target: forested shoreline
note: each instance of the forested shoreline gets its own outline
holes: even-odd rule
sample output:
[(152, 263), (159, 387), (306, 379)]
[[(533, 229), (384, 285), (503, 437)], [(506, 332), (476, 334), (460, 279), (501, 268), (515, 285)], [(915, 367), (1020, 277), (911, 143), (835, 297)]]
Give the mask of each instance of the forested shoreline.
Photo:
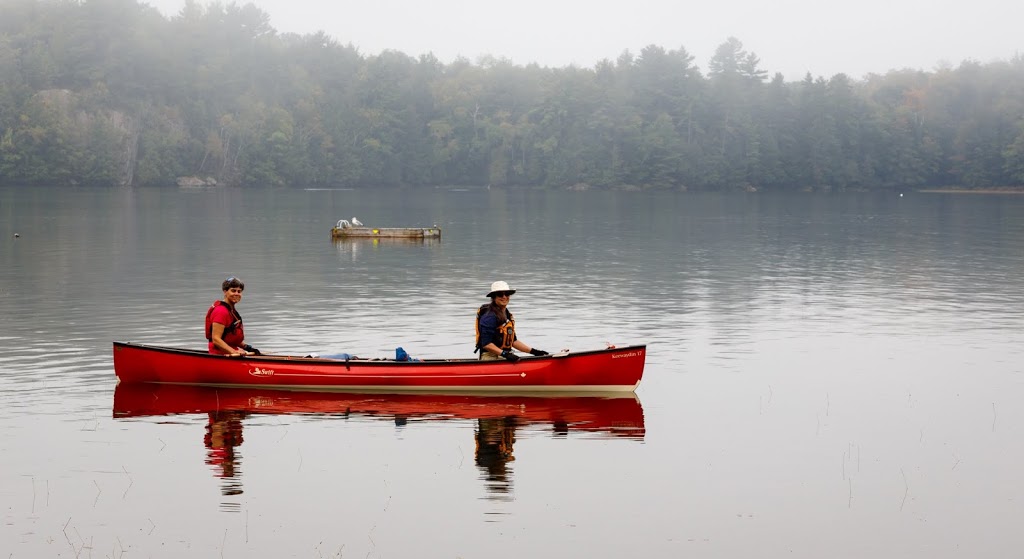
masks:
[(683, 46), (673, 50), (654, 45), (587, 68), (522, 66), (495, 57), (444, 63), (429, 55), (414, 58), (394, 50), (368, 56), (323, 34), (278, 34), (263, 11), (251, 5), (199, 5), (191, 1), (173, 18), (134, 0), (0, 0), (0, 185), (166, 186), (195, 183), (250, 187), (428, 187), (454, 185), (509, 187), (693, 190), (851, 190), (947, 188), (988, 189), (1024, 185), (1024, 57), (1014, 52), (1008, 61), (974, 62), (931, 71), (899, 70), (855, 80), (841, 74), (790, 82), (761, 68), (757, 56), (735, 38), (726, 38), (702, 71)]

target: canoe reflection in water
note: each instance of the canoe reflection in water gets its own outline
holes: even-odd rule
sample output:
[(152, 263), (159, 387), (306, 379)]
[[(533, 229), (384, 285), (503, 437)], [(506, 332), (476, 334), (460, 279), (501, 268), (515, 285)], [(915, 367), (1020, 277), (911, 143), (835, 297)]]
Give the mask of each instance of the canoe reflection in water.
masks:
[(643, 412), (639, 399), (632, 393), (572, 395), (456, 394), (312, 392), (251, 388), (222, 388), (175, 385), (119, 383), (114, 392), (113, 418), (126, 418), (183, 414), (206, 414), (208, 418), (204, 440), (207, 449), (206, 462), (215, 468), (215, 475), (223, 479), (222, 492), (225, 496), (242, 494), (238, 447), (243, 443), (243, 423), (249, 416), (259, 414), (321, 414), (327, 416), (359, 417), (392, 421), (399, 427), (406, 426), (411, 418), (420, 421), (475, 420), (475, 461), (492, 499), (507, 499), (511, 488), (509, 463), (515, 460), (513, 449), (518, 428), (549, 426), (554, 436), (563, 437), (572, 432), (588, 432), (616, 438), (643, 440), (645, 432)]

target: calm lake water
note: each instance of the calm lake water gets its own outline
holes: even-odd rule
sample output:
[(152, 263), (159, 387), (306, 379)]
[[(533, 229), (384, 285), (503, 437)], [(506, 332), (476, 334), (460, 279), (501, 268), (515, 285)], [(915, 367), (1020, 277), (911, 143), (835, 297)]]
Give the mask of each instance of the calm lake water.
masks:
[[(1024, 547), (1024, 288), (1024, 195), (756, 195), (529, 192), (492, 190), (365, 191), (113, 190), (48, 188), (0, 191), (0, 558), (77, 557), (359, 557), (695, 557), (900, 558), (1010, 557)], [(474, 312), (495, 279), (510, 282), (520, 338), (547, 351), (647, 343), (647, 368), (636, 398), (454, 400), (377, 395), (373, 398), (115, 391), (110, 342), (118, 340), (203, 348), (202, 317), (228, 274), (247, 282), (241, 305), (249, 341), (264, 351), (392, 356), (399, 345), (415, 357), (471, 356)], [(441, 242), (332, 242), (328, 229), (353, 215), (370, 226), (442, 226)], [(242, 411), (207, 414), (209, 399), (246, 403)]]

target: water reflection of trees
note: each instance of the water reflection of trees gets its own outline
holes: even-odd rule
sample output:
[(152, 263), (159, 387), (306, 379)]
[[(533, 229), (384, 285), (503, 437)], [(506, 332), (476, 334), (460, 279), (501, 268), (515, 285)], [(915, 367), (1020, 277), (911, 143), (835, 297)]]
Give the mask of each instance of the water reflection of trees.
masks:
[(489, 499), (512, 500), (514, 448), (518, 431), (531, 426), (548, 426), (555, 437), (564, 438), (572, 431), (595, 433), (601, 436), (642, 440), (645, 432), (641, 404), (633, 395), (615, 397), (525, 396), (504, 395), (498, 396), (324, 393), (244, 389), (223, 389), (162, 385), (119, 385), (115, 391), (113, 414), (115, 418), (204, 413), (207, 417), (203, 439), (206, 450), (205, 462), (221, 481), (222, 509), (230, 511), (240, 510), (239, 496), (243, 494), (240, 445), (244, 442), (243, 425), (253, 415), (296, 414), (392, 421), (403, 429), (420, 422), (458, 420), (474, 420), (474, 460)]

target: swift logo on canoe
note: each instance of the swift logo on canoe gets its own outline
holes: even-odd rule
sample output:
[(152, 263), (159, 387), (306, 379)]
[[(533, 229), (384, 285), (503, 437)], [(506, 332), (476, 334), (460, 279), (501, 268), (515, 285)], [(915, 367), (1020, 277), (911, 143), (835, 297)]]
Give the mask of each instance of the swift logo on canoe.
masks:
[(275, 371), (271, 369), (262, 369), (256, 366), (256, 368), (249, 370), (249, 374), (253, 376), (273, 376), (275, 373)]
[(641, 355), (641, 352), (635, 351), (636, 352), (631, 352), (611, 355), (611, 358), (614, 359), (623, 358), (636, 357)]

